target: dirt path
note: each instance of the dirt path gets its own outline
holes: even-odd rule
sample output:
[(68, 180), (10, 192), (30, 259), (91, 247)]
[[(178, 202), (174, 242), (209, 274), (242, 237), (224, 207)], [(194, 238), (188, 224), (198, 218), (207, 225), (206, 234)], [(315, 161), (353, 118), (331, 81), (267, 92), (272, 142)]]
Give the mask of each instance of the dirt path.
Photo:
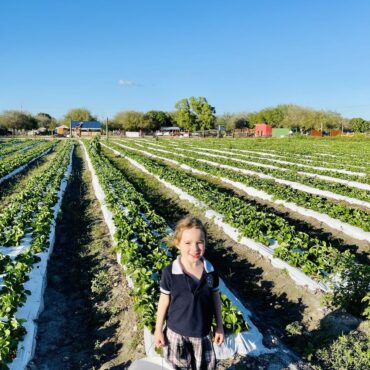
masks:
[(137, 320), (133, 310), (128, 288), (120, 266), (116, 263), (115, 254), (112, 250), (110, 237), (100, 211), (99, 204), (94, 195), (91, 185), (91, 178), (83, 160), (81, 149), (78, 145), (73, 160), (73, 176), (66, 192), (62, 207), (62, 212), (58, 222), (55, 247), (48, 266), (48, 283), (45, 293), (45, 309), (39, 319), (38, 335), (35, 357), (29, 366), (29, 370), (108, 369), (126, 369), (134, 358), (143, 357), (142, 331), (137, 329)]

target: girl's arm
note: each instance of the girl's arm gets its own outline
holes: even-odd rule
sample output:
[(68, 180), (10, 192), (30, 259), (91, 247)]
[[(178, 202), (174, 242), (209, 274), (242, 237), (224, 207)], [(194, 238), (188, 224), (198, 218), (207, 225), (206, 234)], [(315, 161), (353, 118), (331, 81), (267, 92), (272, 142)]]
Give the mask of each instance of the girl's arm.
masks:
[(214, 343), (218, 345), (221, 345), (224, 341), (224, 332), (222, 320), (221, 309), (221, 301), (219, 291), (217, 291), (213, 293), (213, 301), (215, 310), (216, 322), (216, 328), (214, 336)]
[(155, 345), (157, 347), (162, 347), (166, 345), (166, 342), (165, 337), (163, 332), (163, 328), (165, 319), (169, 305), (170, 301), (170, 295), (165, 294), (161, 292), (158, 305), (157, 314), (156, 326), (154, 335)]

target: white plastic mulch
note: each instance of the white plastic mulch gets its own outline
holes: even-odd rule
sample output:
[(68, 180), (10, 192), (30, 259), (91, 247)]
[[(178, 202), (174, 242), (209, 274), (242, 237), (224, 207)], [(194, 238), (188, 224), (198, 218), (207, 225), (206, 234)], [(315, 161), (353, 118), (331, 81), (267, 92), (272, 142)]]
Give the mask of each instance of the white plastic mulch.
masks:
[(39, 155), (34, 158), (33, 157), (30, 161), (14, 170), (8, 174), (4, 176), (0, 179), (0, 184), (6, 180), (14, 176), (25, 169), (26, 168), (33, 162), (45, 155), (51, 151), (53, 147), (51, 147), (43, 152)]
[[(245, 185), (239, 182), (225, 178), (212, 175), (204, 171), (197, 170), (191, 167), (171, 159), (153, 154), (143, 150), (136, 150), (150, 157), (161, 159), (179, 166), (180, 167), (191, 172), (208, 176), (219, 179), (223, 182), (230, 184), (234, 187), (239, 189), (251, 196), (269, 201), (276, 204), (283, 205), (284, 207), (302, 215), (313, 218), (325, 224), (330, 227), (358, 240), (364, 240), (370, 242), (370, 232), (367, 232), (358, 227), (346, 223), (322, 213), (299, 206), (294, 203), (281, 200), (274, 200), (273, 196), (263, 191)], [(128, 149), (131, 148), (120, 144), (119, 145)], [(220, 167), (231, 167), (226, 165), (220, 165)]]
[[(243, 315), (244, 319), (247, 321), (251, 328), (248, 332), (244, 332), (236, 335), (227, 336), (224, 344), (215, 349), (217, 358), (222, 359), (229, 358), (237, 353), (242, 354), (259, 355), (263, 353), (269, 353), (274, 351), (265, 347), (262, 342), (263, 338), (262, 334), (257, 329), (250, 319), (251, 315), (250, 311), (246, 309), (227, 287), (221, 281), (220, 286), (221, 292), (227, 295), (230, 300), (236, 305)], [(99, 183), (86, 150), (84, 147), (89, 169), (92, 175), (94, 189), (100, 202), (104, 217), (113, 239), (115, 227), (114, 227), (112, 214), (107, 208), (104, 193)], [(154, 339), (148, 329), (144, 327), (144, 337), (146, 353), (151, 358), (160, 356), (155, 352), (154, 345)], [(196, 199), (185, 193), (181, 194), (191, 200), (196, 201)], [(172, 186), (171, 184), (166, 183), (168, 187), (169, 185), (175, 192), (177, 188)], [(116, 154), (120, 154), (118, 152), (113, 150)]]
[[(333, 177), (325, 175), (322, 175), (310, 172), (301, 171), (297, 171), (298, 174), (307, 176), (311, 177), (315, 177), (329, 182), (339, 183), (347, 186), (357, 188), (363, 190), (370, 190), (370, 185), (361, 182)], [(163, 146), (149, 142), (146, 142), (147, 145), (154, 145), (163, 149)], [(138, 141), (134, 144), (142, 146)], [(279, 167), (274, 168), (281, 170), (286, 170)], [(246, 163), (252, 164), (255, 162), (247, 162)], [(362, 176), (367, 175), (361, 172)], [(230, 158), (233, 160), (237, 160), (236, 158)], [(358, 166), (352, 166), (362, 168), (364, 167)], [(350, 174), (355, 174), (357, 173), (350, 172)], [(197, 149), (195, 146), (194, 148), (196, 151)], [(169, 154), (173, 152), (168, 151)], [(342, 171), (338, 169), (337, 172)], [(236, 150), (235, 148), (231, 150)], [(241, 149), (237, 151), (242, 151)], [(323, 167), (322, 169), (327, 169)], [(267, 153), (264, 154), (268, 155)], [(155, 149), (158, 150), (160, 149)], [(292, 163), (295, 164), (297, 163)]]
[(68, 179), (72, 170), (72, 163), (73, 147), (70, 156), (70, 161), (63, 178), (57, 195), (58, 199), (53, 208), (53, 219), (49, 235), (49, 246), (47, 250), (38, 254), (41, 260), (34, 265), (29, 275), (29, 280), (24, 284), (25, 289), (31, 292), (27, 299), (26, 303), (16, 312), (16, 317), (28, 320), (23, 324), (27, 331), (22, 341), (18, 344), (17, 355), (11, 364), (7, 364), (11, 370), (18, 370), (25, 369), (29, 361), (33, 358), (36, 345), (37, 323), (37, 318), (42, 311), (44, 306), (43, 296), (46, 285), (47, 275), (47, 264), (53, 249), (55, 240), (55, 231), (57, 215), (60, 209), (64, 193), (68, 183)]
[(350, 187), (354, 187), (359, 189), (364, 190), (370, 191), (370, 185), (368, 184), (363, 183), (355, 181), (348, 180), (337, 178), (332, 177), (324, 175), (320, 175), (318, 174), (301, 171), (296, 172), (301, 175), (317, 178), (330, 182), (334, 182), (342, 184)]
[[(312, 279), (297, 268), (291, 266), (286, 262), (278, 258), (273, 257), (273, 249), (256, 242), (253, 240), (245, 237), (241, 237), (238, 231), (230, 225), (223, 222), (223, 215), (210, 209), (206, 204), (185, 192), (181, 189), (169, 183), (148, 171), (145, 167), (129, 157), (125, 157), (130, 163), (145, 173), (155, 178), (164, 185), (176, 193), (180, 198), (189, 202), (204, 210), (205, 212), (205, 216), (210, 219), (216, 224), (228, 235), (234, 240), (239, 243), (245, 245), (251, 249), (255, 250), (270, 260), (272, 265), (277, 268), (286, 270), (294, 281), (299, 285), (307, 286), (310, 290), (314, 291), (318, 289), (322, 290), (326, 292), (330, 290), (328, 286), (322, 282), (318, 282)], [(112, 148), (106, 147), (119, 155), (123, 155)]]
[(0, 159), (8, 156), (23, 152), (33, 147), (34, 146), (38, 145), (38, 143), (33, 143), (35, 144), (32, 144), (23, 148), (16, 150), (14, 150), (14, 151), (7, 154), (0, 155)]
[[(194, 160), (218, 167), (249, 175), (257, 176), (264, 179), (269, 179), (281, 184), (286, 185), (294, 189), (303, 191), (310, 194), (322, 196), (328, 198), (346, 202), (352, 204), (362, 206), (370, 209), (370, 203), (359, 199), (353, 198), (328, 191), (316, 188), (292, 181), (276, 178), (273, 176), (258, 172), (215, 162), (206, 159), (196, 158), (192, 158)], [(351, 187), (355, 187), (364, 190), (370, 190), (370, 185), (349, 180), (339, 179), (328, 176), (321, 175), (303, 172), (298, 172), (298, 174), (307, 175), (311, 177), (316, 177), (327, 181), (340, 183)], [(184, 157), (186, 158), (186, 155), (176, 152), (176, 153), (166, 150), (156, 148), (155, 150)], [(116, 142), (117, 145), (133, 150), (140, 151), (139, 149), (132, 148)], [(135, 144), (139, 146), (143, 146), (139, 144)]]
[[(317, 170), (321, 170), (340, 173), (343, 174), (358, 176), (362, 176), (360, 177), (366, 176), (366, 173), (362, 172), (349, 171), (347, 170), (328, 167), (314, 166), (300, 163), (296, 162), (292, 162), (283, 160), (267, 158), (265, 160), (281, 164), (294, 165), (298, 167), (312, 168), (313, 169)], [(230, 154), (228, 151), (215, 149), (197, 147), (193, 147), (195, 151), (202, 150), (220, 153), (223, 154)], [(250, 158), (251, 156), (248, 155), (238, 154), (237, 155)], [(254, 162), (258, 165), (260, 165), (259, 161)], [(254, 158), (258, 158), (259, 157), (253, 156)], [(226, 157), (229, 158), (231, 157)]]

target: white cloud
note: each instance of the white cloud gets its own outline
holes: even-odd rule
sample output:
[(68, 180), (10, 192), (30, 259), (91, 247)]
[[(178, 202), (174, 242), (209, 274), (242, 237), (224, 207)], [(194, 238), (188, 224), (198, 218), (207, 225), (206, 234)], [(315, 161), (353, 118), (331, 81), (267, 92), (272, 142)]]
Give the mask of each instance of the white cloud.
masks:
[(129, 87), (136, 86), (140, 86), (137, 82), (129, 80), (126, 80), (120, 79), (118, 82), (119, 85)]

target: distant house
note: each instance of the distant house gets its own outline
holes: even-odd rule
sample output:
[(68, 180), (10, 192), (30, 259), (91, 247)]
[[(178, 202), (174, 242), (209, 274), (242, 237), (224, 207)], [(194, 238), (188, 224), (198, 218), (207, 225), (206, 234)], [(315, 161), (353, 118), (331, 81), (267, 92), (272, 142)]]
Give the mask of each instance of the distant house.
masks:
[(179, 127), (175, 126), (170, 126), (172, 127), (161, 127), (159, 131), (156, 132), (157, 137), (158, 136), (162, 135), (167, 136), (167, 135), (170, 136), (179, 135), (181, 130)]
[(258, 137), (271, 137), (272, 135), (272, 127), (269, 125), (265, 123), (259, 123), (255, 125), (255, 136)]
[(70, 130), (71, 129), (67, 126), (64, 125), (56, 127), (54, 131), (55, 131), (58, 136), (65, 136), (69, 134)]
[(97, 121), (81, 121), (71, 120), (71, 126), (72, 136), (94, 136), (102, 133), (102, 126), (101, 122)]
[(331, 129), (329, 132), (331, 137), (337, 136), (341, 136), (342, 135), (342, 131), (341, 130)]
[(310, 134), (310, 136), (318, 137), (322, 137), (323, 135), (322, 131), (317, 130), (315, 129), (311, 129)]

